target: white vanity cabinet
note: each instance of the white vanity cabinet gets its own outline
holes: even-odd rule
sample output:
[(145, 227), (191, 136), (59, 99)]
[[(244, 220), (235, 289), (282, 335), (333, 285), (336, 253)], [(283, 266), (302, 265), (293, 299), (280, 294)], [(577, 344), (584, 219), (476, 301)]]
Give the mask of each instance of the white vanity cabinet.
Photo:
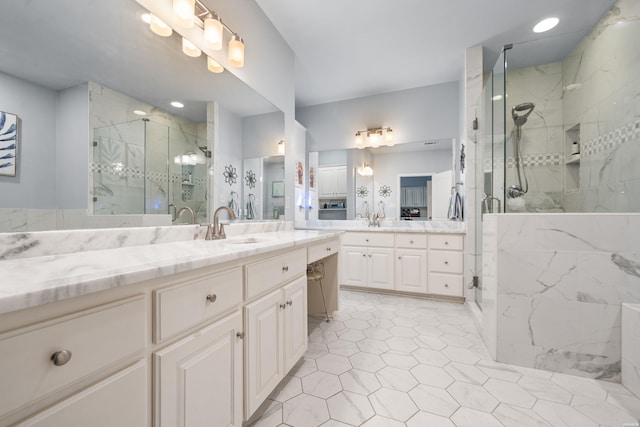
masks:
[(395, 289), (400, 291), (420, 293), (427, 293), (427, 236), (419, 234), (396, 234), (395, 239), (396, 243), (396, 247)]
[(334, 166), (320, 167), (318, 170), (318, 192), (319, 198), (346, 197), (347, 193), (347, 168), (345, 164), (341, 166)]
[(464, 297), (463, 281), (463, 250), (464, 240), (462, 235), (446, 234), (431, 234), (429, 238), (428, 279), (428, 292), (432, 294), (459, 297)]
[(245, 418), (248, 419), (263, 402), (305, 352), (307, 348), (307, 287), (306, 276), (300, 276), (298, 279), (246, 305), (245, 310), (246, 341), (245, 348)]
[(382, 289), (394, 289), (394, 235), (390, 233), (370, 233), (348, 232), (342, 235), (341, 268), (341, 283), (346, 285)]

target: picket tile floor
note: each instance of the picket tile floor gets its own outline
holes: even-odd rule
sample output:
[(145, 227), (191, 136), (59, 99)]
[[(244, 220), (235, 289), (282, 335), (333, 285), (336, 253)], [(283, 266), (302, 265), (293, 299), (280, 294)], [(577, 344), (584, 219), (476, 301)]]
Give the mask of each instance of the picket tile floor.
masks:
[(493, 362), (466, 307), (462, 304), (342, 290), (340, 310), (328, 324), (317, 318), (309, 317), (309, 347), (304, 357), (280, 384), (258, 411), (260, 418), (251, 426), (334, 427), (362, 426), (367, 427), (467, 427), (526, 427), (530, 426), (575, 427), (608, 426), (614, 427), (637, 426), (640, 419), (640, 400), (619, 384)]

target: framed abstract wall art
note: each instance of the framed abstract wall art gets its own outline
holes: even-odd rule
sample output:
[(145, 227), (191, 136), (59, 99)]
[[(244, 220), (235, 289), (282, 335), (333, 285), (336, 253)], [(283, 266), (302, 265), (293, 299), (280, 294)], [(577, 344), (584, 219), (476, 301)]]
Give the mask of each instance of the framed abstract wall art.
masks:
[(17, 121), (18, 119), (16, 115), (4, 112), (0, 112), (0, 176), (16, 176), (17, 150)]

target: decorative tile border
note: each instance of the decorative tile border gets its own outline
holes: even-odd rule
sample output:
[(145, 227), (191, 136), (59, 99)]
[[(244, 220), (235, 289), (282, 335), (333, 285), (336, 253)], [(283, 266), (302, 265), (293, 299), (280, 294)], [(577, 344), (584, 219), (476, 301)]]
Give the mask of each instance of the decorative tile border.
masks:
[(584, 146), (582, 152), (583, 156), (589, 156), (604, 151), (611, 150), (624, 143), (628, 142), (629, 140), (640, 139), (640, 119), (633, 122), (629, 123), (587, 142)]
[[(522, 156), (522, 162), (525, 167), (540, 167), (561, 165), (564, 161), (564, 155), (561, 153), (539, 153)], [(507, 157), (507, 168), (515, 168), (515, 157)], [(495, 159), (493, 166), (500, 168), (504, 166), (502, 157)], [(490, 169), (492, 164), (491, 159), (484, 159), (483, 164), (484, 170)]]
[[(183, 175), (180, 173), (173, 173), (169, 175), (165, 172), (151, 171), (146, 172), (140, 169), (124, 167), (117, 164), (107, 163), (100, 163), (90, 162), (90, 171), (93, 173), (98, 173), (120, 177), (145, 178), (151, 181), (158, 182), (165, 182), (168, 180), (172, 183), (181, 183), (183, 179)], [(195, 177), (193, 180), (193, 184), (198, 185), (206, 185), (207, 181), (207, 177)]]

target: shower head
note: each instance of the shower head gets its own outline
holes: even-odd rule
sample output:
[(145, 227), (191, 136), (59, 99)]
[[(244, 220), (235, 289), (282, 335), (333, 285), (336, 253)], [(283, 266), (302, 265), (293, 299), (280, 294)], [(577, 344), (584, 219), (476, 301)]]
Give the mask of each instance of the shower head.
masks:
[[(534, 111), (535, 105), (531, 102), (525, 102), (512, 107), (512, 117), (516, 126), (521, 126), (525, 124), (529, 115)], [(525, 112), (521, 115), (518, 115), (519, 112)]]

